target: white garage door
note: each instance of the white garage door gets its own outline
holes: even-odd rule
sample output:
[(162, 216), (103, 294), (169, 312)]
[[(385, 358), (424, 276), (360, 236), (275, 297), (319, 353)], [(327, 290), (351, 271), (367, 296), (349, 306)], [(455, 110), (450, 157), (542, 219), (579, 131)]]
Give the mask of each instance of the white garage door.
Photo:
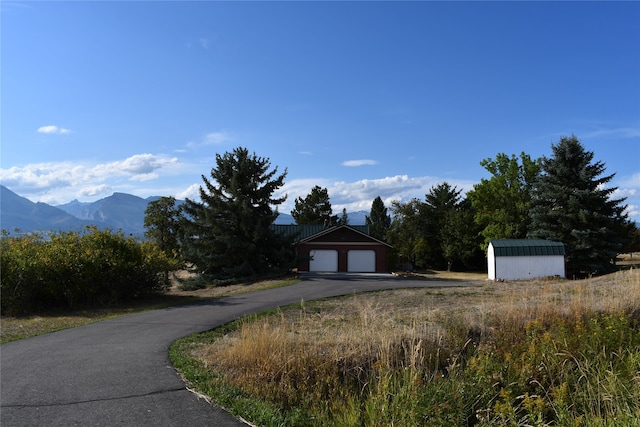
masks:
[(310, 255), (311, 259), (310, 260), (309, 271), (324, 272), (337, 272), (338, 268), (338, 254), (337, 250), (311, 250)]
[(349, 250), (348, 253), (348, 272), (375, 272), (376, 259), (375, 258), (375, 251), (371, 250)]

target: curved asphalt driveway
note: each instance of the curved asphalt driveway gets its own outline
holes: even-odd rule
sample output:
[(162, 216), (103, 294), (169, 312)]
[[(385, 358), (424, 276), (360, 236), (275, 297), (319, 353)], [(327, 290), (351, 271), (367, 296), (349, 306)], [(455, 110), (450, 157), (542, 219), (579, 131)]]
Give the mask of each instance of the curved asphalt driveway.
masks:
[(172, 367), (168, 357), (168, 347), (174, 340), (196, 332), (206, 331), (245, 315), (297, 302), (366, 291), (397, 288), (435, 286), (459, 286), (465, 283), (404, 280), (388, 275), (366, 275), (350, 276), (317, 275), (305, 277), (301, 284), (208, 301), (202, 303), (135, 314), (0, 345), (0, 426), (27, 426), (245, 426), (241, 421), (219, 408), (211, 405), (190, 392)]

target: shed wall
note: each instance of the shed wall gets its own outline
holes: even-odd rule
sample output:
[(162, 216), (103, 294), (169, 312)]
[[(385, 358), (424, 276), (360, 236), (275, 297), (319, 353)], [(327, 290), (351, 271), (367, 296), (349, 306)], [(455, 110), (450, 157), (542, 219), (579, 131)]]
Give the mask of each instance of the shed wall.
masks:
[(565, 277), (565, 273), (564, 256), (561, 255), (557, 256), (513, 256), (489, 257), (495, 261), (489, 263), (489, 278), (495, 280), (503, 279), (506, 280), (522, 280), (553, 276)]

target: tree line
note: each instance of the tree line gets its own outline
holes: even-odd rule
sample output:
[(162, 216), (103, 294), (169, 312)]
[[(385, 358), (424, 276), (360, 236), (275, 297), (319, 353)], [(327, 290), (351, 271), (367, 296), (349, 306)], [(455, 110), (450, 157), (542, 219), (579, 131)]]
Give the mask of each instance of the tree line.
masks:
[[(605, 187), (615, 175), (605, 175), (605, 163), (593, 160), (594, 153), (586, 150), (575, 136), (561, 138), (552, 148), (552, 156), (533, 159), (524, 152), (517, 156), (500, 153), (493, 159), (485, 159), (480, 163), (492, 176), (477, 184), (463, 197), (462, 190), (445, 182), (432, 187), (423, 200), (393, 201), (388, 209), (379, 196), (375, 198), (366, 221), (372, 236), (393, 246), (398, 259), (420, 269), (477, 269), (485, 267), (485, 252), (490, 239), (538, 238), (565, 243), (568, 277), (607, 273), (615, 269), (615, 259), (619, 253), (638, 250), (638, 229), (625, 212), (624, 198), (612, 198), (616, 188)], [(184, 206), (176, 207), (174, 198), (164, 198), (150, 203), (144, 219), (148, 237), (170, 253), (177, 253), (199, 273), (223, 282), (243, 277), (257, 276), (284, 271), (295, 265), (294, 236), (279, 235), (272, 226), (286, 197), (273, 198), (274, 193), (283, 186), (287, 173), (271, 167), (270, 160), (239, 146), (231, 152), (216, 155), (216, 165), (211, 171), (211, 179), (203, 175), (199, 201), (186, 199)], [(349, 223), (346, 208), (339, 217), (333, 213), (327, 189), (315, 185), (306, 197), (297, 197), (291, 213), (297, 224), (322, 224), (329, 226)]]
[[(47, 308), (111, 304), (167, 290), (170, 271), (189, 267), (209, 283), (221, 284), (284, 273), (296, 265), (295, 236), (279, 234), (273, 225), (278, 215), (278, 208), (287, 198), (273, 196), (284, 184), (287, 172), (271, 166), (270, 160), (239, 147), (230, 152), (216, 155), (216, 164), (209, 177), (203, 176), (199, 201), (188, 199), (178, 207), (174, 197), (164, 197), (149, 203), (145, 215), (146, 241), (142, 242), (109, 230), (87, 229), (83, 234), (74, 232), (11, 236), (5, 233), (0, 240), (1, 273), (0, 308), (3, 312), (24, 313)], [(525, 153), (510, 156), (501, 153), (480, 163), (492, 176), (482, 180), (463, 196), (462, 191), (446, 182), (433, 186), (422, 200), (394, 201), (387, 208), (379, 196), (374, 199), (366, 221), (371, 236), (393, 246), (394, 257), (410, 269), (485, 269), (485, 249), (491, 239), (541, 238), (565, 243), (567, 277), (581, 277), (614, 271), (617, 254), (640, 251), (640, 234), (636, 224), (628, 219), (624, 198), (613, 198), (616, 188), (606, 186), (615, 175), (605, 173), (605, 164), (594, 160), (594, 153), (586, 150), (575, 136), (561, 138), (552, 148), (552, 156), (533, 159)], [(348, 223), (346, 208), (339, 217), (333, 213), (327, 189), (315, 186), (307, 196), (297, 198), (291, 214), (298, 224), (323, 224), (328, 227)]]
[[(4, 312), (22, 313), (45, 308), (111, 304), (168, 289), (170, 271), (187, 267), (211, 283), (220, 284), (284, 273), (296, 265), (295, 236), (279, 234), (273, 226), (278, 215), (278, 208), (287, 198), (273, 196), (284, 184), (287, 172), (271, 166), (270, 160), (239, 147), (230, 152), (216, 155), (216, 164), (209, 177), (202, 175), (199, 200), (186, 199), (179, 207), (174, 197), (164, 197), (149, 203), (145, 215), (146, 241), (142, 242), (109, 230), (87, 229), (83, 234), (74, 232), (10, 236), (5, 232), (0, 240), (1, 274), (0, 308)], [(493, 239), (541, 238), (561, 242), (565, 244), (567, 277), (580, 277), (613, 271), (617, 254), (640, 250), (640, 231), (626, 214), (625, 198), (613, 198), (616, 188), (607, 186), (614, 176), (605, 174), (605, 164), (594, 160), (594, 153), (586, 150), (574, 135), (552, 144), (552, 156), (533, 159), (525, 153), (510, 156), (501, 153), (480, 163), (492, 176), (482, 180), (466, 193), (446, 182), (433, 186), (422, 200), (393, 201), (388, 208), (379, 196), (374, 199), (366, 221), (371, 236), (392, 246), (397, 262), (416, 269), (484, 269), (487, 243)], [(340, 216), (333, 213), (327, 189), (315, 186), (306, 197), (298, 197), (291, 213), (298, 224), (323, 224), (328, 227), (348, 223), (346, 208)]]

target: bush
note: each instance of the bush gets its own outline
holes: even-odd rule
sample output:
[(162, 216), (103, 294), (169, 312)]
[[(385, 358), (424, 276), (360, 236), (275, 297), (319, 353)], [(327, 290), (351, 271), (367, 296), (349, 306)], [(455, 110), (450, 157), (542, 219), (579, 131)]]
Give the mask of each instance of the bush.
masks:
[(4, 314), (27, 314), (35, 311), (56, 308), (72, 309), (79, 305), (107, 305), (117, 303), (164, 290), (161, 273), (172, 268), (176, 263), (149, 242), (140, 243), (120, 232), (87, 228), (84, 233), (64, 232), (9, 237), (5, 234), (0, 242), (1, 282), (0, 308)]

